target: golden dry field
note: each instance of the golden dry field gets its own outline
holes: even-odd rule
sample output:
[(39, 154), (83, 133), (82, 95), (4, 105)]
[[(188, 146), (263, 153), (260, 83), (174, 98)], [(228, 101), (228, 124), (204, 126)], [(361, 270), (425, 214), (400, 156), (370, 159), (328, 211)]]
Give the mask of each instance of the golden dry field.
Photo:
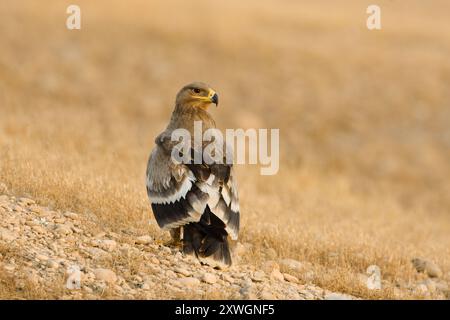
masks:
[[(220, 128), (280, 128), (280, 170), (276, 176), (260, 176), (258, 165), (237, 166), (242, 218), (240, 240), (253, 246), (243, 260), (254, 265), (265, 261), (267, 248), (273, 248), (279, 257), (296, 259), (310, 265), (311, 272), (295, 274), (303, 282), (310, 282), (327, 289), (372, 299), (417, 298), (414, 293), (395, 285), (416, 282), (422, 279), (411, 264), (411, 258), (420, 257), (433, 261), (442, 268), (444, 281), (450, 280), (450, 2), (445, 0), (424, 1), (416, 0), (377, 1), (382, 11), (382, 31), (369, 31), (366, 27), (366, 7), (374, 1), (296, 1), (292, 0), (168, 1), (76, 1), (82, 12), (82, 30), (66, 30), (66, 7), (74, 1), (5, 0), (0, 2), (0, 180), (12, 194), (29, 196), (53, 208), (96, 215), (108, 231), (149, 234), (158, 239), (168, 238), (154, 222), (145, 187), (146, 163), (156, 135), (164, 129), (172, 111), (175, 94), (184, 84), (197, 80), (211, 84), (220, 94), (220, 106), (212, 112)], [(384, 289), (370, 291), (358, 282), (358, 275), (373, 263), (381, 268)]]

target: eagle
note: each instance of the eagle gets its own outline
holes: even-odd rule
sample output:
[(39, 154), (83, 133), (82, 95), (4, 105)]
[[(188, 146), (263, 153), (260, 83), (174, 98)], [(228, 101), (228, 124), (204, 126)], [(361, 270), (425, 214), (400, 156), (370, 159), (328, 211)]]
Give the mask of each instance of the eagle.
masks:
[[(218, 105), (219, 100), (218, 95), (210, 86), (201, 82), (194, 82), (183, 87), (176, 96), (175, 106), (168, 125), (164, 131), (155, 138), (155, 145), (148, 160), (146, 176), (146, 188), (154, 216), (160, 228), (170, 231), (173, 244), (181, 245), (183, 254), (196, 256), (202, 263), (219, 268), (230, 266), (232, 262), (230, 251), (229, 238), (237, 241), (240, 224), (240, 212), (237, 186), (232, 163), (228, 161), (206, 161), (202, 157), (200, 162), (192, 160), (184, 162), (174, 161), (172, 155), (177, 142), (172, 139), (172, 133), (178, 129), (184, 129), (194, 137), (194, 123), (200, 120), (202, 124), (202, 130), (215, 129), (216, 125), (214, 120), (208, 111), (208, 107), (212, 104)], [(190, 142), (188, 146), (191, 155), (203, 151)]]

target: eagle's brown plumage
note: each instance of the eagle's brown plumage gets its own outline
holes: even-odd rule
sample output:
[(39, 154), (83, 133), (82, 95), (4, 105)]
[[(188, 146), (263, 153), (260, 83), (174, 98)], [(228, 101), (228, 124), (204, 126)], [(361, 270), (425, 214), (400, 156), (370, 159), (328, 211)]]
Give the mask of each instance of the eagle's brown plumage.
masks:
[[(157, 223), (161, 228), (171, 231), (172, 237), (177, 238), (182, 233), (182, 245), (184, 253), (196, 255), (201, 261), (218, 266), (231, 265), (231, 259), (228, 241), (228, 235), (235, 241), (238, 237), (240, 217), (237, 188), (233, 171), (232, 165), (224, 163), (200, 164), (189, 163), (185, 164), (178, 164), (171, 160), (172, 147), (179, 142), (171, 142), (171, 135), (174, 130), (182, 128), (188, 130), (194, 137), (194, 121), (202, 121), (202, 131), (215, 127), (215, 123), (207, 109), (211, 103), (218, 103), (217, 94), (206, 84), (196, 82), (183, 87), (177, 95), (175, 107), (168, 126), (155, 140), (156, 145), (149, 158), (147, 169), (147, 191)], [(197, 152), (192, 144), (192, 152)]]

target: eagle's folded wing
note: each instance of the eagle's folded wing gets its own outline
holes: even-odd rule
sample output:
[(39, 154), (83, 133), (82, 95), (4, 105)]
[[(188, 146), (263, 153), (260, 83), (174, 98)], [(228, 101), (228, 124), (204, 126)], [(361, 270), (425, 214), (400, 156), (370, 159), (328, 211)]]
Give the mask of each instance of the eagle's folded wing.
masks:
[(234, 175), (234, 171), (231, 166), (230, 171), (229, 178), (226, 183), (222, 186), (221, 193), (221, 199), (215, 209), (210, 210), (214, 213), (225, 223), (227, 232), (228, 232), (233, 240), (237, 240), (239, 231), (240, 223), (240, 215), (239, 200), (236, 182)]
[[(208, 205), (212, 213), (218, 217), (225, 225), (225, 229), (233, 240), (237, 240), (240, 226), (240, 215), (239, 200), (236, 181), (232, 164), (227, 164), (225, 157), (227, 152), (222, 152), (223, 158), (221, 163), (214, 163), (209, 165), (204, 163), (200, 165), (188, 165), (194, 175), (197, 179), (196, 186), (201, 190), (209, 195)], [(225, 149), (230, 146), (224, 145)]]
[(176, 164), (172, 162), (169, 154), (163, 152), (162, 148), (157, 146), (153, 151), (150, 157), (147, 168), (147, 193), (150, 200), (155, 217), (159, 226), (166, 230), (178, 227), (191, 222), (198, 222), (206, 207), (208, 199), (208, 195), (204, 193), (195, 186), (196, 179), (192, 172), (184, 165), (180, 164)]
[[(234, 177), (232, 165), (224, 164), (175, 164), (170, 157), (170, 150), (164, 150), (164, 138), (153, 151), (148, 162), (147, 173), (147, 191), (158, 226), (166, 230), (179, 227), (192, 222), (199, 222), (207, 207), (225, 224), (225, 229), (233, 240), (237, 240), (239, 229), (239, 222), (240, 218), (237, 188)], [(207, 220), (201, 223), (209, 223)]]

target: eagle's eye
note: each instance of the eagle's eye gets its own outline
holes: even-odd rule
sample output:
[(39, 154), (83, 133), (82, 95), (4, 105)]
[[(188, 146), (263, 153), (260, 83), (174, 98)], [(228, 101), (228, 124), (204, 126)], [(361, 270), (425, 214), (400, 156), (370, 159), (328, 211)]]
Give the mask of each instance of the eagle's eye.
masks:
[(198, 94), (202, 91), (200, 89), (196, 88), (194, 88), (193, 91), (194, 93)]

